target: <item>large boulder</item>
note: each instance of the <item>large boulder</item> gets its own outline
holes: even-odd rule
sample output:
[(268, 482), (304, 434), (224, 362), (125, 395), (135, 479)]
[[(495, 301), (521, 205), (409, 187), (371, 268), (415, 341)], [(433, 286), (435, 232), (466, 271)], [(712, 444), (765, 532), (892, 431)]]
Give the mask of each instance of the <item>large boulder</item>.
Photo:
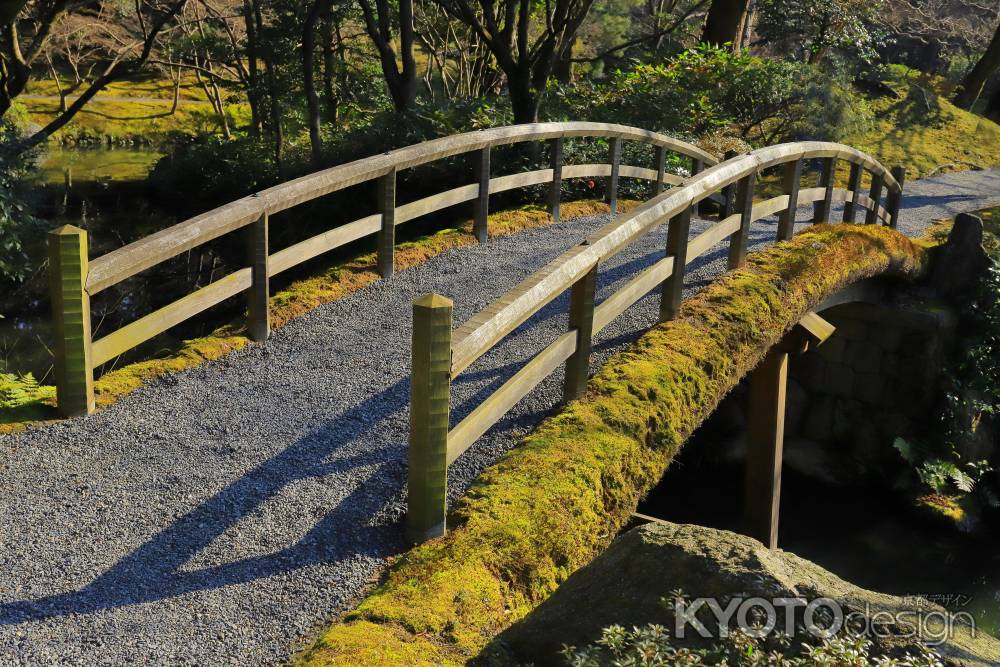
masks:
[[(675, 599), (675, 591), (682, 591), (690, 606), (696, 598), (716, 598), (724, 609), (732, 598), (799, 598), (808, 601), (824, 598), (834, 601), (845, 616), (859, 612), (880, 629), (869, 635), (876, 653), (895, 654), (916, 650), (918, 640), (907, 636), (906, 624), (920, 618), (926, 621), (925, 638), (942, 637), (944, 609), (921, 599), (896, 597), (864, 590), (793, 554), (765, 548), (759, 541), (735, 533), (696, 526), (662, 522), (647, 524), (625, 533), (594, 561), (570, 576), (545, 603), (500, 635), (486, 653), (513, 663), (565, 664), (559, 653), (564, 645), (582, 647), (599, 639), (603, 628), (616, 624), (628, 627), (657, 623), (668, 627), (678, 645), (699, 647), (716, 640), (703, 638), (689, 625), (684, 640), (676, 639), (674, 616), (663, 601)], [(943, 643), (933, 648), (946, 658), (946, 665), (977, 666), (1000, 665), (1000, 642), (985, 633), (957, 623)], [(708, 607), (702, 607), (697, 616), (714, 638), (719, 627)], [(777, 629), (785, 627), (780, 608)]]

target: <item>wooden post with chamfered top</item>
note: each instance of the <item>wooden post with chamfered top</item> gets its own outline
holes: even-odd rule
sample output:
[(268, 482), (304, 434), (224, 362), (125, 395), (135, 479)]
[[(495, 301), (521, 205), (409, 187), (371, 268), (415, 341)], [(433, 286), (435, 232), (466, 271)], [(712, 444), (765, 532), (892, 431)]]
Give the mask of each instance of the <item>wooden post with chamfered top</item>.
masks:
[(607, 195), (610, 212), (613, 217), (617, 212), (617, 208), (619, 181), (620, 166), (622, 149), (622, 139), (619, 137), (612, 137), (609, 149), (609, 162), (611, 166), (611, 172), (608, 183)]
[(570, 401), (582, 395), (587, 385), (592, 345), (595, 299), (598, 267), (596, 264), (572, 286), (569, 316), (569, 329), (577, 331), (576, 351), (567, 360), (564, 387), (564, 401)]
[(888, 225), (894, 229), (898, 227), (899, 212), (902, 200), (902, 189), (905, 181), (906, 173), (906, 168), (900, 165), (895, 167), (891, 171), (892, 175), (898, 183), (900, 188), (900, 192), (892, 191), (891, 190), (887, 198), (887, 208), (890, 218)]
[(854, 224), (859, 200), (861, 195), (861, 188), (862, 168), (860, 164), (852, 163), (850, 169), (848, 181), (848, 189), (851, 193), (851, 198), (845, 202), (843, 221), (848, 224)]
[(783, 177), (783, 192), (789, 196), (789, 202), (787, 208), (780, 213), (777, 234), (777, 242), (789, 240), (793, 237), (796, 218), (803, 162), (801, 158), (785, 165)]
[(554, 224), (560, 222), (560, 211), (563, 161), (563, 137), (553, 139), (549, 142), (550, 150), (550, 159), (553, 175), (549, 195), (549, 210)]
[(248, 227), (248, 251), (251, 269), (251, 285), (248, 291), (248, 311), (247, 328), (249, 336), (252, 340), (259, 342), (265, 341), (270, 334), (269, 315), (269, 220), (268, 215), (265, 211), (260, 218)]
[(487, 146), (479, 151), (474, 157), (474, 178), (479, 187), (478, 193), (474, 203), (474, 221), (473, 228), (474, 234), (480, 243), (485, 243), (488, 239), (489, 194), (491, 163), (491, 148)]
[(407, 536), (415, 544), (444, 534), (446, 529), (447, 475), (451, 372), (452, 300), (437, 294), (426, 294), (413, 302), (412, 359), (410, 395), (410, 418), (407, 517)]
[(753, 172), (738, 182), (736, 201), (736, 209), (740, 214), (740, 228), (731, 236), (728, 255), (727, 266), (729, 270), (739, 268), (745, 263), (752, 217), (754, 194), (757, 174)]
[(669, 220), (666, 254), (673, 257), (673, 266), (671, 275), (662, 283), (659, 316), (661, 322), (672, 320), (679, 311), (682, 300), (683, 284), (687, 261), (688, 239), (692, 214), (692, 207), (688, 207)]
[(395, 167), (378, 180), (378, 209), (381, 214), (381, 226), (378, 234), (377, 245), (377, 259), (378, 271), (382, 278), (390, 278), (394, 272), (395, 220), (396, 188), (397, 173)]
[(836, 158), (830, 157), (828, 158), (823, 158), (821, 170), (818, 182), (818, 187), (824, 188), (824, 194), (823, 199), (815, 202), (813, 224), (822, 224), (829, 223), (832, 207), (832, 202), (834, 187), (834, 181), (837, 162)]
[(89, 295), (86, 290), (88, 267), (88, 247), (87, 232), (69, 224), (51, 231), (48, 235), (50, 286), (54, 328), (55, 377), (58, 412), (66, 417), (92, 413), (95, 408), (93, 382), (91, 321)]
[(865, 225), (878, 224), (880, 220), (878, 216), (878, 212), (881, 200), (884, 181), (884, 177), (880, 174), (872, 174), (869, 196), (871, 207), (866, 213)]

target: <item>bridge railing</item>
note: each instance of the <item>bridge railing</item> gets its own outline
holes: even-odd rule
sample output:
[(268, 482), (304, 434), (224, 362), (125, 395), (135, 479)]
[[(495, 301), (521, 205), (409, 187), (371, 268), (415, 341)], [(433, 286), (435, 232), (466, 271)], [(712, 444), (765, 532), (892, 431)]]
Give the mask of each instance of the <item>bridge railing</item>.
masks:
[[(453, 331), (451, 299), (431, 293), (414, 301), (410, 419), (407, 535), (416, 543), (445, 533), (447, 467), (545, 378), (565, 362), (564, 399), (578, 398), (586, 387), (593, 336), (651, 291), (660, 290), (659, 320), (671, 320), (679, 310), (686, 266), (728, 238), (728, 268), (737, 268), (745, 262), (751, 223), (778, 213), (776, 241), (791, 239), (798, 206), (813, 202), (813, 223), (830, 223), (834, 202), (844, 202), (843, 221), (853, 224), (862, 210), (865, 224), (897, 225), (905, 171), (897, 166), (891, 173), (869, 156), (845, 145), (825, 142), (798, 142), (765, 148), (730, 158), (695, 175), (682, 186), (660, 194), (634, 210), (612, 220), (581, 243), (562, 254)], [(461, 373), (535, 313), (570, 289), (569, 330), (551, 342), (452, 428), (450, 424), (450, 387)], [(599, 265), (665, 221), (669, 221), (665, 256), (639, 273), (599, 304), (594, 302)], [(718, 222), (693, 238), (689, 238), (691, 217), (700, 202), (717, 197), (722, 203)], [(763, 170), (782, 167), (782, 194), (762, 201), (753, 201), (758, 177)], [(800, 188), (805, 161), (820, 162), (817, 187)], [(850, 164), (847, 189), (835, 187), (835, 173), (839, 161)], [(863, 171), (871, 175), (867, 194), (862, 189)]]
[[(94, 369), (174, 326), (238, 294), (247, 293), (247, 327), (250, 338), (263, 341), (269, 334), (269, 278), (322, 254), (368, 236), (377, 236), (378, 269), (383, 278), (393, 274), (395, 226), (463, 202), (474, 201), (474, 233), (481, 242), (488, 238), (489, 195), (518, 188), (550, 183), (549, 210), (558, 221), (561, 183), (566, 178), (609, 177), (609, 203), (615, 211), (619, 176), (654, 181), (654, 195), (684, 179), (665, 170), (668, 151), (690, 158), (692, 174), (718, 160), (694, 145), (654, 132), (621, 125), (585, 122), (564, 122), (502, 127), (441, 138), (320, 171), (245, 197), (158, 232), (88, 262), (86, 231), (68, 226), (57, 229), (49, 237), (50, 274), (54, 318), (57, 401), (63, 415), (90, 413), (94, 408), (93, 383)], [(90, 297), (141, 272), (196, 247), (237, 230), (248, 231), (248, 265), (95, 341), (91, 337)], [(269, 216), (345, 188), (372, 180), (379, 181), (377, 212), (273, 253), (269, 250)], [(397, 172), (465, 153), (474, 153), (472, 183), (402, 205), (396, 203)], [(536, 141), (551, 142), (551, 168), (498, 176), (491, 175), (491, 149), (497, 146)], [(607, 164), (563, 165), (563, 140), (574, 137), (601, 137), (611, 139)], [(621, 164), (622, 141), (640, 141), (655, 147), (655, 163), (652, 168)]]

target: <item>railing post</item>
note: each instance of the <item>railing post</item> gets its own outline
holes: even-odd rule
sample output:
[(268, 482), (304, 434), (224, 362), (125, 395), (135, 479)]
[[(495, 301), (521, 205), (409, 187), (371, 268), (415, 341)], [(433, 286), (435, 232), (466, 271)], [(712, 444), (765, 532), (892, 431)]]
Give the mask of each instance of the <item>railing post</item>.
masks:
[(756, 172), (753, 172), (738, 182), (736, 201), (736, 206), (741, 215), (739, 230), (731, 236), (727, 264), (729, 270), (736, 269), (745, 263), (752, 217), (753, 202), (756, 178)]
[(661, 322), (672, 320), (679, 311), (682, 300), (684, 275), (686, 267), (688, 240), (692, 211), (692, 207), (688, 207), (672, 218), (669, 223), (666, 254), (674, 258), (672, 273), (663, 283), (662, 287), (659, 318)]
[(653, 196), (659, 195), (664, 189), (664, 183), (666, 159), (667, 150), (665, 146), (657, 146), (655, 150), (655, 165), (657, 173), (656, 181), (653, 188)]
[[(735, 207), (736, 188), (735, 184), (731, 184), (722, 189), (723, 203), (720, 212), (719, 219), (724, 220), (734, 213)], [(728, 161), (739, 154), (733, 150), (725, 151), (724, 161)]]
[(598, 269), (596, 264), (572, 286), (569, 316), (569, 329), (577, 331), (576, 351), (567, 359), (564, 387), (564, 401), (570, 401), (583, 394), (588, 380), (592, 343), (595, 295)]
[(880, 205), (884, 179), (882, 175), (872, 173), (871, 184), (869, 195), (871, 202), (871, 207), (867, 212), (865, 224), (877, 224), (879, 220), (878, 215), (878, 210)]
[(55, 380), (57, 391), (57, 405), (60, 414), (66, 417), (92, 413), (95, 409), (91, 349), (92, 339), (89, 295), (86, 290), (88, 267), (88, 241), (86, 232), (74, 226), (65, 225), (48, 233), (49, 271), (55, 347)]
[(407, 514), (407, 536), (415, 544), (445, 534), (447, 482), (447, 451), (449, 426), (452, 317), (453, 301), (439, 294), (427, 294), (415, 300), (413, 306), (412, 357), (410, 399), (410, 418)]
[(383, 278), (390, 278), (394, 272), (395, 217), (396, 183), (397, 172), (394, 166), (390, 171), (380, 178), (378, 182), (378, 209), (382, 216), (380, 229), (377, 242), (377, 257), (378, 271)]
[(772, 349), (758, 368), (753, 371), (750, 382), (749, 401), (748, 445), (745, 482), (745, 517), (747, 533), (772, 549), (777, 548), (778, 525), (788, 363), (788, 352), (778, 347)]
[(899, 192), (890, 191), (887, 198), (887, 207), (890, 218), (889, 225), (893, 229), (897, 228), (900, 208), (902, 200), (902, 189), (904, 185), (906, 174), (906, 170), (904, 166), (898, 165), (891, 170), (892, 175), (898, 183), (900, 188)]
[(832, 205), (832, 199), (834, 187), (834, 179), (836, 167), (836, 158), (830, 157), (822, 159), (822, 166), (820, 175), (818, 181), (818, 187), (823, 187), (825, 190), (823, 199), (814, 203), (814, 215), (813, 224), (822, 224), (830, 222), (830, 216)]
[(692, 158), (691, 173), (692, 178), (703, 170), (703, 162), (700, 158), (694, 157), (696, 158)]
[(563, 137), (553, 139), (549, 141), (550, 150), (550, 160), (553, 173), (553, 177), (550, 188), (549, 199), (549, 210), (554, 224), (560, 222), (560, 209), (562, 177), (563, 157)]
[(803, 163), (801, 158), (785, 164), (783, 175), (783, 192), (788, 195), (789, 199), (788, 207), (780, 213), (777, 234), (777, 241), (785, 241), (793, 238), (797, 211)]
[(248, 249), (251, 271), (251, 284), (248, 294), (248, 311), (247, 328), (249, 336), (253, 341), (264, 342), (270, 334), (269, 321), (269, 216), (265, 211), (248, 229)]
[(848, 188), (852, 194), (850, 200), (845, 201), (843, 221), (849, 224), (855, 223), (857, 207), (861, 193), (861, 186), (862, 168), (860, 164), (852, 163), (850, 169)]
[(474, 178), (480, 187), (477, 197), (474, 201), (474, 218), (473, 231), (479, 243), (485, 243), (488, 239), (489, 191), (491, 164), (491, 148), (487, 146), (479, 151), (477, 158), (474, 163)]
[(612, 137), (609, 150), (609, 160), (611, 167), (611, 174), (608, 181), (607, 196), (611, 215), (614, 216), (617, 212), (617, 208), (619, 177), (620, 166), (622, 147), (622, 141), (621, 137)]

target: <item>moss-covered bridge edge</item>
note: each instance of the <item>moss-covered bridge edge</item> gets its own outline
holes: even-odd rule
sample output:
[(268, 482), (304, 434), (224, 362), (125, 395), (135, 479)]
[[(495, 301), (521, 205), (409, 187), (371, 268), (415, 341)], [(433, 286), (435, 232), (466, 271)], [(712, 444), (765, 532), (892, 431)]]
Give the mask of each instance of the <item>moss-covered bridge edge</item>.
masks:
[(655, 485), (685, 440), (714, 411), (719, 402), (803, 316), (829, 296), (861, 280), (880, 277), (916, 282), (926, 275), (941, 238), (915, 241), (882, 226), (823, 225), (812, 227), (788, 241), (750, 255), (745, 266), (718, 279), (682, 305), (678, 318), (653, 328), (628, 349), (611, 358), (589, 382), (586, 394), (549, 418), (476, 481), (448, 516), (454, 532), (409, 551), (390, 570), (385, 581), (295, 659), (299, 665), (362, 665), (460, 664), (494, 650), (489, 641), (544, 600), (564, 579), (603, 550), (628, 520), (640, 498)]

